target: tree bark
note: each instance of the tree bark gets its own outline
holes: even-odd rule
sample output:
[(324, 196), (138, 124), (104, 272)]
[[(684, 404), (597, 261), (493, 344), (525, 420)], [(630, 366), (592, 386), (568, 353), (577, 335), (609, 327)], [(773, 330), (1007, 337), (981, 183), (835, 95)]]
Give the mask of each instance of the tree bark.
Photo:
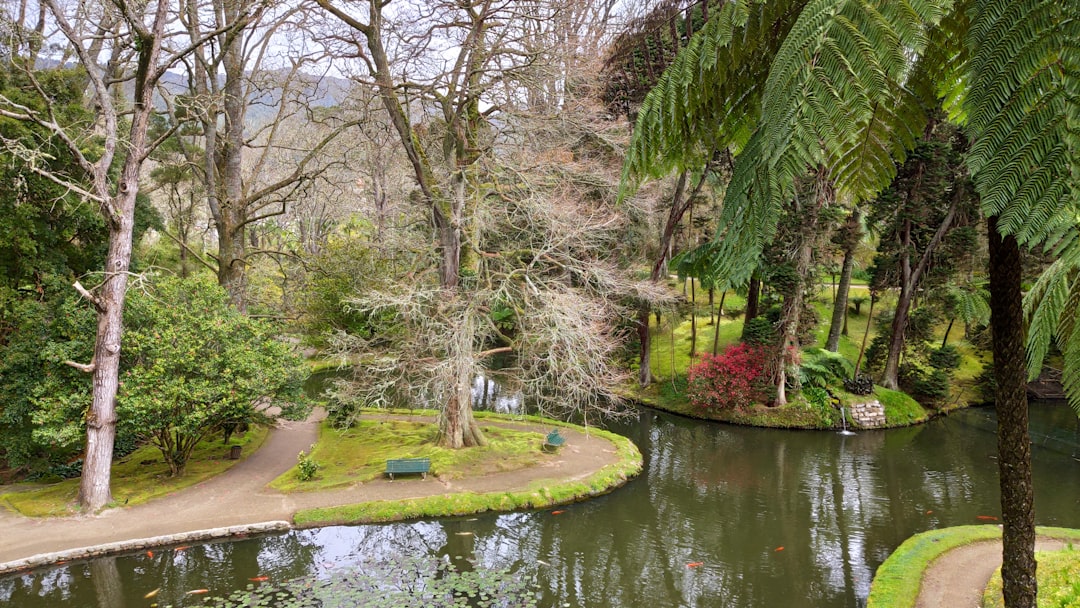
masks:
[(744, 329), (742, 337), (745, 339), (746, 335), (746, 328), (750, 321), (757, 317), (759, 313), (759, 305), (761, 290), (761, 282), (756, 273), (749, 279), (748, 292), (746, 306), (744, 313)]
[(851, 278), (854, 265), (854, 254), (861, 236), (859, 228), (860, 223), (859, 210), (852, 210), (847, 222), (843, 253), (844, 255), (839, 282), (835, 292), (834, 304), (828, 337), (825, 349), (837, 353), (840, 336), (846, 328), (847, 309)]
[(892, 331), (888, 353), (881, 381), (882, 386), (895, 390), (899, 388), (898, 373), (900, 357), (903, 349), (907, 324), (912, 306), (912, 302), (922, 276), (928, 268), (933, 253), (941, 243), (951, 226), (956, 215), (958, 203), (955, 198), (941, 224), (927, 245), (917, 265), (912, 268), (910, 258), (911, 236), (911, 221), (906, 222), (902, 237), (901, 274), (901, 291), (898, 299), (892, 324)]
[(640, 361), (638, 378), (640, 387), (647, 387), (651, 382), (651, 350), (650, 313), (647, 306), (642, 305), (639, 309), (637, 324), (637, 329), (640, 349), (639, 354), (639, 361)]
[[(101, 210), (109, 227), (109, 245), (105, 265), (105, 278), (95, 299), (98, 324), (92, 363), (92, 403), (86, 415), (87, 435), (86, 451), (79, 491), (79, 503), (84, 510), (97, 511), (111, 502), (111, 462), (116, 430), (116, 396), (119, 385), (119, 368), (123, 326), (123, 309), (127, 287), (132, 248), (135, 201), (138, 191), (140, 174), (147, 147), (147, 132), (152, 111), (153, 86), (160, 73), (157, 67), (168, 3), (162, 0), (157, 8), (153, 30), (133, 33), (139, 40), (139, 63), (135, 78), (135, 93), (128, 138), (119, 181), (114, 193), (108, 174), (109, 163), (98, 164), (93, 176), (95, 189), (103, 201)], [(95, 87), (98, 100), (110, 93), (100, 84)], [(110, 110), (114, 111), (110, 102), (103, 102)]]
[(991, 318), (993, 341), (994, 372), (997, 381), (996, 404), (998, 419), (998, 457), (1003, 527), (1003, 556), (1002, 575), (1005, 606), (1009, 608), (1035, 608), (1037, 595), (1036, 564), (1034, 555), (1035, 535), (1030, 439), (1029, 435), (1021, 281), (1022, 271), (1019, 247), (1013, 236), (1003, 237), (996, 230), (996, 218), (990, 217), (988, 222), (990, 266)]

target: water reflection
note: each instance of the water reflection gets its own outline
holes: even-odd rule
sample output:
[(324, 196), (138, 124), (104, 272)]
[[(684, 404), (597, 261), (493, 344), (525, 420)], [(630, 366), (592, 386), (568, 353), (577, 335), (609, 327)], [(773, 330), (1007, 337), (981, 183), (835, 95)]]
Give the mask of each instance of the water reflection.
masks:
[[(37, 574), (0, 580), (0, 600), (19, 606), (101, 606), (100, 593), (114, 594), (111, 605), (143, 606), (142, 594), (161, 586), (161, 605), (198, 605), (183, 595), (188, 589), (207, 588), (222, 596), (260, 575), (282, 581), (306, 574), (325, 577), (338, 568), (389, 561), (398, 556), (427, 555), (449, 558), (461, 570), (472, 568), (471, 555), (479, 567), (517, 571), (540, 584), (543, 606), (634, 607), (675, 606), (768, 606), (853, 607), (864, 603), (875, 568), (912, 533), (942, 526), (979, 523), (978, 515), (999, 515), (993, 411), (966, 411), (924, 426), (854, 435), (753, 429), (695, 422), (642, 410), (635, 421), (622, 423), (616, 430), (633, 438), (643, 449), (647, 466), (641, 478), (609, 496), (554, 511), (507, 514), (393, 525), (324, 528), (231, 543), (214, 544), (50, 569)], [(1075, 416), (1066, 408), (1041, 406), (1032, 409), (1037, 519), (1040, 524), (1080, 527), (1080, 487), (1067, 482), (1080, 472)]]

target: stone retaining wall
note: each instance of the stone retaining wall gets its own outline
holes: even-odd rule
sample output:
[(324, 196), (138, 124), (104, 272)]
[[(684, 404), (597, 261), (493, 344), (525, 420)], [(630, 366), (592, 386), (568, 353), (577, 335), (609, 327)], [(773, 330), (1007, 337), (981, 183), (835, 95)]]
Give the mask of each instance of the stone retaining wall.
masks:
[(863, 428), (876, 428), (884, 426), (887, 422), (883, 405), (877, 399), (869, 402), (853, 404), (851, 407), (851, 418), (857, 425)]

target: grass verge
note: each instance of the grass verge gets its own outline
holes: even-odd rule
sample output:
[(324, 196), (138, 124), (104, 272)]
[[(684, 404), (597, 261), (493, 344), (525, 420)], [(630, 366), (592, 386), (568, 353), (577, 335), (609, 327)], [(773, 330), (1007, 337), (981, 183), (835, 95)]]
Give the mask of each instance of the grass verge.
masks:
[[(229, 447), (216, 438), (204, 440), (196, 447), (182, 477), (169, 477), (169, 470), (156, 447), (145, 445), (114, 463), (111, 473), (111, 485), (114, 502), (108, 506), (134, 506), (194, 485), (224, 472), (258, 449), (269, 435), (269, 428), (255, 427), (240, 438), (233, 437)], [(76, 478), (42, 486), (38, 484), (26, 484), (31, 489), (13, 491), (0, 496), (0, 505), (27, 517), (51, 517), (72, 515), (78, 512), (77, 497), (80, 480)], [(244, 447), (240, 461), (227, 458), (230, 445), (240, 445)]]
[[(298, 527), (309, 527), (340, 524), (375, 523), (421, 518), (461, 516), (491, 511), (511, 511), (527, 509), (539, 509), (575, 502), (606, 493), (620, 486), (642, 470), (642, 455), (629, 439), (611, 432), (590, 428), (587, 433), (608, 440), (616, 447), (618, 462), (604, 467), (586, 479), (574, 481), (541, 480), (518, 492), (459, 493), (395, 501), (374, 501), (337, 507), (302, 510), (295, 515), (294, 522)], [(573, 428), (585, 432), (582, 428), (570, 424), (528, 416), (529, 421), (547, 425)]]
[[(1037, 608), (1056, 608), (1080, 606), (1080, 553), (1070, 541), (1063, 550), (1055, 551), (1035, 552), (1038, 565), (1036, 576), (1038, 593)], [(992, 577), (983, 596), (982, 608), (1004, 608), (1001, 573), (999, 568)]]
[[(913, 608), (917, 599), (923, 573), (933, 561), (949, 550), (976, 542), (998, 539), (1002, 536), (998, 525), (975, 525), (971, 526), (958, 526), (929, 531), (914, 535), (903, 542), (879, 567), (872, 582), (866, 608)], [(1080, 540), (1080, 530), (1044, 527), (1037, 527), (1037, 533), (1041, 536)]]

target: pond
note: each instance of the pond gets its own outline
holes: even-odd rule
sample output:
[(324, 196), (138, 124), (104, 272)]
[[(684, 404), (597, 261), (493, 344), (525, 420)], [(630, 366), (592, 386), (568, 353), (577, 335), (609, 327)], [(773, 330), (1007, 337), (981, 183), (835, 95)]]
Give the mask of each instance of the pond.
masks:
[[(643, 476), (608, 496), (557, 510), (385, 525), (321, 528), (271, 536), (64, 565), (0, 580), (0, 603), (24, 608), (72, 606), (128, 607), (205, 605), (200, 596), (185, 596), (188, 590), (203, 589), (222, 596), (262, 576), (277, 581), (403, 555), (448, 556), (463, 565), (462, 557), (475, 555), (477, 562), (490, 568), (509, 568), (537, 580), (542, 606), (579, 607), (758, 606), (856, 607), (864, 604), (875, 568), (909, 535), (932, 528), (986, 522), (999, 515), (993, 409), (971, 409), (916, 427), (843, 436), (837, 433), (771, 430), (698, 422), (641, 409), (637, 419), (614, 428), (639, 443), (647, 459)], [(1037, 520), (1041, 525), (1080, 526), (1080, 436), (1076, 416), (1064, 405), (1034, 404), (1032, 410)], [(153, 601), (143, 596), (161, 587)]]

